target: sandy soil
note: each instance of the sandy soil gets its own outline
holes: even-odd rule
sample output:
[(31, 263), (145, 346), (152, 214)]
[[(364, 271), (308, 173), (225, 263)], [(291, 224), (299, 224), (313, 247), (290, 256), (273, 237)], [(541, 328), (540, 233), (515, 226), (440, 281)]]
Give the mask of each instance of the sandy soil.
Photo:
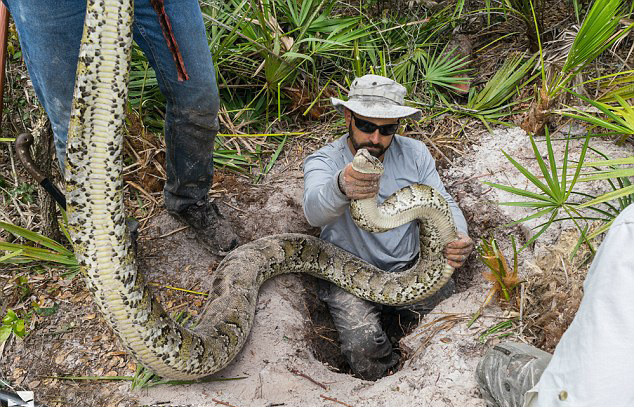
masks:
[[(341, 404), (326, 398), (332, 398), (352, 406), (426, 406), (433, 407), (456, 406), (475, 407), (484, 405), (478, 394), (473, 373), (479, 359), (490, 343), (485, 345), (478, 341), (479, 333), (503, 319), (503, 312), (494, 306), (486, 310), (486, 316), (467, 329), (467, 322), (480, 305), (489, 287), (480, 274), (484, 267), (472, 257), (471, 261), (458, 277), (467, 288), (440, 304), (432, 313), (424, 317), (418, 329), (401, 341), (401, 347), (410, 350), (409, 359), (400, 371), (375, 382), (368, 382), (330, 370), (314, 358), (303, 337), (307, 316), (299, 294), (304, 288), (299, 277), (289, 276), (267, 283), (262, 289), (255, 325), (249, 340), (240, 356), (230, 367), (218, 373), (215, 377), (244, 377), (238, 381), (199, 384), (186, 386), (150, 388), (139, 400), (146, 404), (169, 402), (174, 404), (215, 405), (214, 399), (238, 406), (331, 406)], [(492, 202), (514, 200), (509, 194), (485, 185), (483, 181), (495, 182), (530, 189), (527, 181), (514, 171), (501, 152), (501, 148), (534, 171), (538, 171), (528, 138), (520, 129), (503, 129), (491, 134), (486, 133), (476, 145), (450, 169), (442, 175), (448, 189), (459, 202), (469, 221), (474, 239), (492, 234), (504, 236), (508, 233), (493, 229), (528, 214), (527, 209), (483, 204), (483, 199)], [(261, 213), (285, 213), (276, 226), (277, 232), (307, 230), (307, 225), (301, 220), (301, 180), (297, 179), (272, 192)], [(534, 261), (534, 253), (546, 250), (569, 224), (562, 224), (550, 229), (537, 244), (535, 250), (525, 250), (521, 256), (521, 270), (528, 271), (524, 263)], [(610, 141), (597, 141), (592, 145), (616, 157), (633, 153), (615, 146)], [(531, 234), (529, 228), (538, 225), (539, 220), (514, 229), (521, 241)], [(564, 142), (555, 141), (555, 154), (563, 154)], [(571, 144), (571, 159), (579, 156), (580, 147)], [(279, 210), (280, 202), (286, 202), (289, 207)], [(502, 237), (499, 242), (508, 247), (509, 242)], [(590, 191), (597, 186), (587, 185), (586, 189)], [(299, 374), (309, 376), (315, 383)]]
[[(483, 301), (490, 285), (480, 276), (485, 267), (472, 255), (466, 266), (455, 274), (459, 291), (423, 318), (417, 329), (401, 340), (400, 347), (409, 354), (402, 370), (375, 382), (362, 381), (317, 361), (305, 336), (311, 321), (305, 299), (307, 290), (314, 290), (314, 281), (302, 276), (283, 276), (266, 283), (261, 290), (254, 327), (247, 343), (235, 362), (212, 377), (239, 379), (174, 386), (162, 385), (131, 392), (127, 383), (91, 384), (44, 382), (38, 385), (55, 387), (56, 391), (47, 393), (45, 401), (59, 401), (61, 405), (118, 405), (205, 406), (226, 405), (246, 407), (283, 406), (350, 406), (483, 407), (473, 375), (476, 364), (483, 353), (495, 340), (483, 344), (478, 339), (482, 332), (506, 317), (496, 305), (486, 309), (483, 317), (467, 329), (467, 322)], [(528, 138), (520, 129), (500, 129), (491, 134), (487, 133), (448, 169), (441, 174), (449, 191), (459, 203), (470, 225), (470, 234), (477, 242), (483, 237), (496, 236), (505, 252), (510, 255), (509, 234), (515, 234), (523, 244), (538, 221), (512, 228), (495, 229), (529, 213), (523, 208), (497, 206), (496, 201), (516, 200), (504, 192), (487, 186), (483, 181), (495, 182), (531, 189), (528, 184), (502, 155), (501, 148), (524, 165), (537, 170)], [(287, 232), (316, 233), (305, 221), (301, 210), (303, 185), (300, 162), (282, 172), (269, 176), (264, 186), (252, 187), (234, 176), (222, 176), (217, 180), (226, 191), (221, 207), (236, 224), (244, 241), (275, 233)], [(198, 289), (220, 260), (206, 252), (193, 238), (193, 234), (164, 213), (153, 219), (142, 233), (139, 256), (143, 269), (148, 270), (148, 280), (191, 289)], [(57, 349), (86, 349), (85, 353), (106, 351), (119, 358), (112, 371), (117, 374), (134, 369), (134, 362), (120, 353), (120, 346), (95, 311), (88, 298), (80, 311), (71, 303), (64, 305), (83, 328), (64, 335), (66, 344)], [(5, 351), (5, 362), (0, 364), (6, 370), (16, 358), (35, 364), (55, 358), (58, 368), (51, 362), (50, 374), (61, 372), (76, 372), (79, 365), (85, 375), (104, 373), (103, 359), (68, 355), (60, 358), (55, 352), (55, 346), (40, 340), (29, 344), (11, 343)], [(547, 232), (534, 247), (523, 251), (520, 256), (520, 271), (524, 275), (529, 272), (537, 254), (545, 251), (570, 224), (561, 224)], [(614, 157), (633, 154), (631, 147), (615, 147), (611, 141), (597, 140), (592, 145)], [(183, 306), (194, 313), (201, 305), (188, 303)], [(558, 155), (563, 151), (564, 143), (556, 140), (555, 148)], [(579, 155), (579, 145), (571, 145), (572, 157)], [(26, 386), (35, 379), (27, 376), (21, 383)], [(61, 327), (50, 326), (49, 330), (57, 332)], [(587, 184), (586, 189), (596, 189), (596, 185)]]

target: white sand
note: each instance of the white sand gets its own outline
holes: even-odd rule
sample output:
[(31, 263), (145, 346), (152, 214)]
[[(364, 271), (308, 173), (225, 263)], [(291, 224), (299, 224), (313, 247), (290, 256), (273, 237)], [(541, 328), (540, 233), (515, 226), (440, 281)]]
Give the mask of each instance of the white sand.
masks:
[[(246, 345), (237, 359), (229, 367), (213, 376), (218, 378), (245, 377), (241, 380), (178, 386), (157, 386), (134, 394), (141, 402), (149, 405), (165, 402), (175, 405), (216, 406), (214, 399), (240, 407), (289, 406), (378, 406), (481, 407), (485, 404), (479, 397), (473, 373), (480, 357), (491, 344), (481, 344), (477, 338), (482, 331), (500, 321), (501, 311), (496, 307), (490, 307), (471, 329), (466, 328), (466, 320), (478, 309), (490, 285), (480, 276), (483, 266), (472, 260), (471, 265), (477, 274), (470, 288), (444, 301), (430, 314), (425, 317), (417, 330), (402, 341), (403, 345), (412, 350), (414, 355), (398, 373), (374, 382), (365, 381), (332, 371), (315, 359), (303, 338), (308, 317), (302, 300), (300, 279), (293, 276), (285, 276), (266, 283), (261, 292), (254, 328)], [(532, 188), (502, 155), (501, 148), (535, 172), (538, 168), (527, 136), (520, 129), (503, 129), (482, 136), (480, 142), (443, 175), (445, 183), (471, 221), (472, 238), (477, 241), (482, 237), (474, 234), (483, 231), (492, 232), (490, 228), (529, 214), (525, 208), (484, 205), (483, 200), (494, 201), (517, 200), (509, 194), (483, 185), (484, 180), (528, 189)], [(631, 155), (633, 151), (614, 146), (611, 141), (597, 140), (591, 144), (614, 156)], [(555, 226), (541, 238), (536, 247), (540, 251), (555, 240), (563, 228), (571, 227), (565, 224)], [(459, 321), (449, 329), (436, 332), (425, 345), (425, 340), (434, 327), (442, 323), (438, 318), (454, 314)], [(532, 261), (533, 253), (529, 248), (520, 255), (522, 273), (530, 271), (524, 262)], [(301, 187), (292, 189), (292, 198), (301, 205)], [(571, 145), (571, 156), (577, 157), (580, 150), (579, 142)], [(326, 389), (295, 373), (291, 369), (304, 374), (327, 387)], [(555, 141), (556, 151), (560, 157), (565, 143)], [(499, 240), (503, 248), (509, 248), (508, 238)], [(328, 400), (321, 396), (333, 397), (346, 405)], [(533, 233), (527, 228), (517, 229), (526, 234)], [(529, 228), (539, 224), (537, 220), (528, 224)], [(539, 147), (545, 152), (544, 142)]]

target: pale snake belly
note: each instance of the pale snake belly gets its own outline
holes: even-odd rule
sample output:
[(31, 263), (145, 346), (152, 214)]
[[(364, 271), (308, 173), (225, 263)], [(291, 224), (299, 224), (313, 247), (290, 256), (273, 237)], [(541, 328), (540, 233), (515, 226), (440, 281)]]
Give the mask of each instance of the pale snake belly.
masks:
[[(443, 246), (457, 237), (447, 202), (429, 187), (417, 185), (403, 189), (387, 200), (377, 211), (374, 199), (354, 203), (362, 220), (379, 220), (374, 228), (394, 227), (391, 222), (398, 217), (403, 224), (418, 217), (423, 225), (421, 253), (417, 264), (409, 270), (396, 273), (385, 273), (335, 246), (312, 236), (297, 234), (283, 234), (266, 237), (241, 246), (226, 257), (214, 272), (209, 288), (209, 300), (193, 330), (175, 322), (154, 299), (137, 268), (125, 222), (122, 171), (122, 152), (128, 75), (132, 37), (132, 5), (131, 1), (89, 0), (78, 66), (67, 151), (66, 184), (69, 229), (75, 252), (85, 279), (99, 309), (126, 349), (143, 365), (165, 378), (194, 379), (209, 375), (228, 365), (244, 345), (252, 325), (259, 288), (264, 281), (276, 275), (293, 272), (307, 273), (332, 282), (364, 299), (385, 304), (408, 304), (417, 302), (431, 295), (449, 279), (453, 271), (442, 254)], [(405, 206), (412, 203), (425, 206), (412, 209)], [(369, 215), (363, 210), (367, 207), (373, 207), (374, 213)], [(382, 222), (381, 212), (390, 222)]]

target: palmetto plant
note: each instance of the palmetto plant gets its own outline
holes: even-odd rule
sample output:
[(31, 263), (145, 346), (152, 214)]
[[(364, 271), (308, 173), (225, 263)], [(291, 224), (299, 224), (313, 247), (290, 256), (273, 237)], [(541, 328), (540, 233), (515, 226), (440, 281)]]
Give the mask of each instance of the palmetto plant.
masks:
[(588, 12), (571, 46), (566, 59), (560, 71), (547, 80), (543, 71), (544, 79), (549, 97), (552, 98), (562, 92), (569, 82), (617, 40), (627, 34), (634, 27), (634, 23), (619, 30), (620, 21), (624, 16), (624, 0), (596, 0)]
[(421, 47), (403, 55), (395, 64), (393, 68), (393, 78), (411, 89), (422, 85), (422, 92), (431, 97), (437, 97), (446, 104), (448, 103), (440, 91), (451, 91), (458, 92), (462, 90), (457, 86), (469, 83), (470, 79), (465, 75), (471, 70), (467, 68), (469, 62), (466, 57), (461, 57), (453, 50), (447, 50), (446, 47), (441, 50), (436, 49), (432, 51)]
[[(589, 234), (589, 238), (599, 235), (608, 229), (617, 215), (634, 201), (634, 186), (630, 180), (634, 175), (634, 156), (618, 159), (610, 159), (604, 154), (594, 149), (597, 154), (601, 155), (606, 159), (602, 161), (590, 162), (583, 163), (584, 168), (591, 167), (595, 170), (591, 173), (585, 174), (578, 182), (584, 182), (602, 180), (606, 181), (612, 190), (596, 197), (588, 197), (591, 199), (579, 206), (579, 208), (589, 207), (603, 216), (604, 225)], [(607, 167), (607, 169), (601, 169), (601, 167)]]
[(536, 75), (525, 80), (525, 76), (529, 73), (532, 68), (537, 55), (525, 60), (523, 54), (515, 54), (508, 57), (492, 77), (478, 93), (474, 89), (470, 92), (468, 101), (465, 109), (456, 113), (464, 114), (478, 118), (488, 127), (488, 121), (497, 122), (499, 118), (506, 116), (510, 114), (510, 108), (518, 103), (527, 101), (527, 99), (521, 100), (511, 101), (512, 97), (519, 92), (522, 87), (534, 79)]
[(542, 84), (541, 89), (538, 93), (536, 102), (532, 106), (527, 117), (522, 126), (526, 131), (541, 134), (551, 107), (556, 99), (575, 78), (580, 73), (602, 53), (615, 42), (627, 34), (634, 27), (634, 23), (624, 28), (619, 28), (620, 22), (625, 13), (624, 0), (596, 0), (588, 12), (571, 45), (564, 62), (560, 69), (549, 69), (547, 74), (545, 59), (540, 40), (540, 53)]
[[(0, 264), (24, 264), (36, 262), (48, 262), (58, 264), (65, 266), (74, 272), (79, 270), (78, 263), (73, 252), (67, 249), (59, 243), (51, 239), (33, 231), (5, 222), (0, 222), (0, 227), (6, 231), (13, 234), (41, 247), (31, 245), (12, 243), (0, 241), (0, 251), (4, 251), (7, 253), (0, 257)], [(62, 228), (66, 237), (71, 240), (65, 228)]]
[(544, 160), (532, 135), (529, 136), (535, 159), (538, 164), (541, 173), (537, 174), (532, 172), (503, 151), (504, 155), (519, 172), (536, 188), (536, 192), (511, 186), (488, 182), (486, 184), (523, 198), (523, 201), (499, 202), (500, 205), (524, 207), (534, 209), (533, 213), (511, 223), (512, 225), (543, 217), (548, 219), (538, 226), (538, 231), (522, 246), (521, 250), (530, 245), (551, 226), (553, 222), (568, 219), (573, 221), (584, 237), (588, 225), (581, 225), (579, 221), (586, 221), (590, 218), (581, 214), (578, 209), (579, 204), (571, 201), (575, 185), (579, 178), (588, 146), (589, 138), (587, 136), (571, 179), (568, 173), (569, 159), (569, 148), (570, 138), (567, 139), (562, 159), (563, 165), (558, 171), (558, 160), (555, 156), (549, 132), (546, 128), (545, 139), (547, 151), (547, 161)]
[[(524, 199), (523, 201), (501, 202), (500, 205), (517, 206), (532, 208), (535, 212), (509, 224), (511, 225), (543, 217), (548, 219), (537, 226), (538, 230), (521, 249), (523, 249), (533, 242), (555, 222), (571, 219), (580, 232), (580, 241), (585, 240), (593, 251), (589, 240), (608, 229), (614, 219), (626, 207), (634, 201), (634, 186), (629, 179), (634, 175), (634, 157), (611, 160), (601, 152), (588, 146), (591, 135), (586, 136), (580, 155), (574, 168), (569, 169), (569, 148), (570, 138), (567, 138), (563, 157), (560, 161), (555, 156), (549, 133), (546, 128), (545, 142), (547, 150), (545, 161), (532, 135), (529, 135), (535, 159), (539, 166), (540, 173), (533, 173), (503, 151), (506, 157), (512, 164), (535, 188), (536, 192), (496, 183), (485, 182), (486, 184), (513, 194)], [(578, 182), (588, 182), (590, 181), (605, 181), (610, 191), (596, 197), (576, 188)], [(589, 148), (596, 153), (604, 157), (603, 161), (585, 162), (586, 153)], [(600, 221), (602, 225), (589, 234), (590, 222)], [(593, 172), (581, 172), (588, 167), (594, 168)], [(601, 171), (600, 167), (608, 167)]]
[(421, 62), (423, 66), (423, 80), (433, 88), (438, 90), (442, 88), (454, 91), (462, 91), (456, 85), (469, 83), (470, 78), (464, 76), (471, 70), (467, 68), (469, 62), (466, 56), (462, 57), (453, 50), (449, 50), (443, 47), (443, 50), (432, 53), (428, 53), (425, 58), (421, 58)]

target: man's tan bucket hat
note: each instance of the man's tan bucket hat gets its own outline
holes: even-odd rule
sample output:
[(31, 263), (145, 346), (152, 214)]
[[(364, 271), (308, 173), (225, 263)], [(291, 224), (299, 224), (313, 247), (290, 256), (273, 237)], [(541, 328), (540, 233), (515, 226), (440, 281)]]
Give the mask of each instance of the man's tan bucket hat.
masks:
[(331, 101), (336, 110), (343, 114), (344, 107), (349, 109), (359, 115), (371, 118), (411, 118), (418, 121), (422, 116), (422, 111), (413, 107), (404, 106), (404, 99), (407, 92), (405, 87), (393, 80), (385, 77), (370, 74), (355, 79), (350, 88), (348, 101), (344, 101), (333, 97)]

